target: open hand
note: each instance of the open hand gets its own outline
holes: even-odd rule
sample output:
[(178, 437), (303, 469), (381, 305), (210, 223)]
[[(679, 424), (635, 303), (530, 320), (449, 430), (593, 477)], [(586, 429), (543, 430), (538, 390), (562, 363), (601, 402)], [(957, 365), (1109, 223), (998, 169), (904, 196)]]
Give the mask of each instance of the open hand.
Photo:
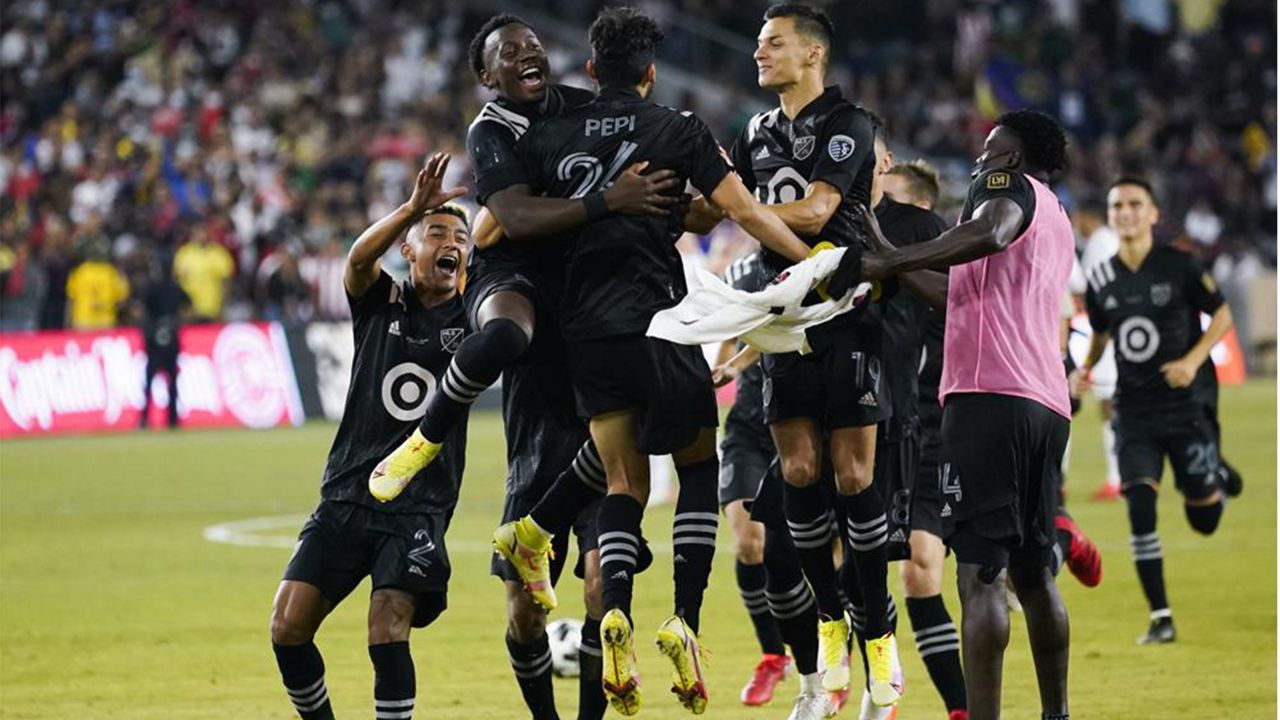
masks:
[(442, 189), (444, 176), (447, 170), (451, 157), (450, 153), (438, 152), (430, 156), (417, 176), (412, 194), (408, 202), (409, 207), (415, 216), (419, 216), (465, 194), (465, 188)]

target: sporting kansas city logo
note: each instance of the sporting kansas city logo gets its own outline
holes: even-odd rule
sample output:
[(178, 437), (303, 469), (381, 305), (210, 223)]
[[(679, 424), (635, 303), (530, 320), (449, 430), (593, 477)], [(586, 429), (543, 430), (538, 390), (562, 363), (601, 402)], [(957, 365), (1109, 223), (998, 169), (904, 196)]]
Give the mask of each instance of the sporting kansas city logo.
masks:
[(831, 138), (828, 144), (827, 151), (832, 160), (836, 162), (842, 162), (852, 156), (856, 147), (855, 141), (850, 137), (846, 135), (836, 135)]
[(441, 330), (440, 339), (443, 350), (451, 354), (456, 352), (463, 338), (464, 330), (461, 328), (446, 328)]
[(815, 136), (804, 136), (802, 137), (796, 137), (793, 142), (793, 155), (796, 160), (806, 160), (811, 154), (815, 145)]

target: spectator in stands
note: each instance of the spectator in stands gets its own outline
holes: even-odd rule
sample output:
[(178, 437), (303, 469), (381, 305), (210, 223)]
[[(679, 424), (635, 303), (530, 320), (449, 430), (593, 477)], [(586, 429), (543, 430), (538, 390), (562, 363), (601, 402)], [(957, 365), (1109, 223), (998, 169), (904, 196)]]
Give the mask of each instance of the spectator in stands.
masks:
[(14, 247), (0, 246), (0, 332), (31, 331), (39, 327), (40, 315), (47, 289), (47, 278), (44, 268), (32, 255), (30, 241), (20, 238)]
[(73, 329), (82, 330), (110, 329), (117, 325), (120, 306), (129, 298), (129, 286), (123, 275), (109, 260), (109, 246), (96, 237), (84, 247), (83, 254), (86, 259), (72, 270), (66, 284), (68, 326)]
[(179, 247), (173, 261), (173, 271), (178, 282), (191, 300), (194, 317), (199, 321), (211, 322), (221, 319), (230, 281), (235, 268), (232, 256), (223, 245), (212, 242), (206, 229), (199, 224), (191, 228), (189, 240)]

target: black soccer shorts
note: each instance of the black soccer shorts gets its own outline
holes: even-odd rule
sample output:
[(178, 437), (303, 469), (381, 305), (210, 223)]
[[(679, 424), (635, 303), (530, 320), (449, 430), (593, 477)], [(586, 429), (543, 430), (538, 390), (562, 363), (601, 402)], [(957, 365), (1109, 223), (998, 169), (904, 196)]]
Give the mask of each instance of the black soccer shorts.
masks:
[(638, 451), (648, 455), (666, 455), (688, 447), (703, 429), (718, 426), (718, 413), (709, 369), (700, 347), (686, 346), (643, 336), (620, 337), (570, 342), (569, 346), (573, 385), (580, 414), (588, 418), (629, 409), (636, 412)]
[(990, 393), (953, 394), (946, 399), (942, 423), (943, 456), (956, 468), (956, 484), (943, 487), (944, 499), (952, 511), (954, 526), (946, 540), (956, 554), (958, 562), (981, 565), (997, 571), (1009, 565), (1048, 567), (1051, 561), (1062, 460), (1069, 432), (1069, 420), (1043, 405), (1030, 399)]
[(1122, 488), (1143, 480), (1161, 481), (1163, 460), (1167, 456), (1171, 465), (1177, 489), (1189, 500), (1206, 499), (1219, 489), (1219, 449), (1217, 428), (1204, 416), (1185, 423), (1171, 423), (1157, 427), (1147, 423), (1130, 423), (1123, 420), (1123, 413), (1118, 407), (1113, 417), (1113, 427), (1116, 432), (1116, 450), (1121, 479)]
[(316, 586), (330, 603), (337, 607), (367, 575), (372, 579), (372, 590), (390, 588), (405, 591), (415, 597), (414, 627), (426, 627), (447, 608), (447, 587), (451, 569), (444, 539), (448, 518), (443, 514), (403, 514), (383, 512), (358, 504), (322, 500), (301, 530), (298, 544), (284, 574), (283, 580), (300, 581)]
[(927, 483), (919, 483), (920, 445), (917, 430), (910, 426), (902, 429), (897, 440), (877, 442), (873, 481), (880, 489), (886, 503), (886, 515), (889, 527), (888, 554), (890, 561), (910, 559), (909, 535), (913, 529), (924, 529), (940, 536), (940, 503), (935, 507), (919, 507), (922, 499), (933, 498), (940, 499), (940, 493), (928, 494)]
[(807, 355), (796, 353), (766, 354), (761, 362), (765, 376), (763, 391), (766, 418), (770, 424), (797, 418), (815, 419), (826, 430), (874, 425), (889, 418), (891, 414), (887, 383), (882, 376), (878, 342), (861, 341), (854, 332), (841, 332), (833, 336), (830, 345)]
[(751, 427), (747, 422), (737, 418), (731, 413), (725, 423), (725, 434), (720, 446), (721, 452), (718, 499), (721, 508), (737, 500), (750, 500), (756, 497), (769, 466), (776, 454), (776, 450), (767, 428), (763, 426)]

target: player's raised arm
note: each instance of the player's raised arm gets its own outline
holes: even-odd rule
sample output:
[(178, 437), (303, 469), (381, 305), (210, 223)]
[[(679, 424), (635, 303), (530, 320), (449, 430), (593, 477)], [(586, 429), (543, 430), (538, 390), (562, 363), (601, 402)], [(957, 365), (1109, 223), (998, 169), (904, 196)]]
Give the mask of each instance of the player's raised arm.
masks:
[(758, 203), (745, 187), (736, 173), (728, 172), (710, 195), (711, 201), (766, 247), (794, 262), (802, 260), (809, 254), (809, 247), (774, 214)]
[(361, 297), (377, 280), (381, 271), (381, 258), (402, 235), (429, 210), (465, 194), (462, 188), (442, 190), (443, 178), (450, 162), (450, 154), (441, 152), (432, 155), (417, 176), (410, 199), (366, 229), (357, 239), (349, 252), (344, 274), (344, 287), (351, 297)]

